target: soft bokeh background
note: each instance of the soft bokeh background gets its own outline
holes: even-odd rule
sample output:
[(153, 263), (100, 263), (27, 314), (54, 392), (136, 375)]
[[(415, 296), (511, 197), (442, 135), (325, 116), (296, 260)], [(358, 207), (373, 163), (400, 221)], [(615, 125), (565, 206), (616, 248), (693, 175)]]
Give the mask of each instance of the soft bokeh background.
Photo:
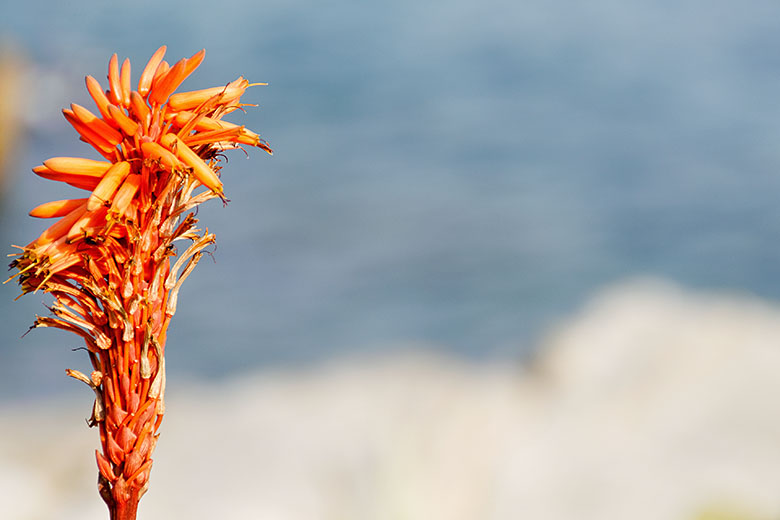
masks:
[[(225, 183), (230, 205), (211, 202), (197, 216), (219, 239), (213, 262), (205, 259), (183, 289), (168, 341), (169, 405), (149, 494), (142, 503), (143, 518), (187, 517), (388, 519), (633, 518), (780, 518), (777, 390), (780, 277), (780, 4), (768, 1), (548, 1), (308, 2), (141, 2), (4, 2), (0, 24), (4, 61), (2, 114), (18, 134), (7, 162), (0, 213), (0, 244), (26, 244), (46, 225), (25, 216), (30, 207), (64, 195), (61, 187), (38, 178), (28, 170), (50, 156), (90, 154), (58, 112), (72, 102), (91, 106), (82, 81), (87, 73), (104, 80), (109, 55), (132, 58), (136, 78), (146, 59), (163, 42), (174, 60), (206, 47), (206, 61), (183, 87), (195, 89), (226, 83), (240, 74), (271, 85), (250, 89), (245, 100), (261, 105), (239, 119), (268, 139), (276, 154), (231, 155)], [(37, 330), (20, 339), (47, 299), (39, 294), (12, 301), (18, 290), (9, 283), (0, 288), (0, 500), (16, 519), (101, 517), (90, 447), (97, 439), (80, 420), (89, 413), (89, 391), (63, 376), (65, 367), (85, 369), (87, 361), (76, 339), (58, 331)]]

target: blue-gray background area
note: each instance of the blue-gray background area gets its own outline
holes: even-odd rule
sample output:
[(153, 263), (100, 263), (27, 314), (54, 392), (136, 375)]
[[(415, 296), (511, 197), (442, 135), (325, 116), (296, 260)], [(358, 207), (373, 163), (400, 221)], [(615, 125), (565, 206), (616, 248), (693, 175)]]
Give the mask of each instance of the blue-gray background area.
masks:
[[(253, 367), (298, 364), (339, 356), (426, 346), (476, 359), (524, 358), (543, 334), (606, 283), (637, 275), (661, 276), (689, 286), (743, 291), (776, 301), (780, 295), (780, 4), (772, 1), (531, 1), (265, 2), (141, 2), (126, 3), (100, 1), (7, 3), (0, 21), (1, 40), (23, 52), (29, 63), (23, 134), (0, 212), (0, 244), (28, 244), (47, 224), (25, 216), (31, 206), (77, 194), (30, 173), (30, 168), (55, 155), (98, 156), (76, 138), (59, 111), (73, 101), (91, 107), (82, 78), (89, 73), (104, 82), (108, 58), (114, 51), (134, 62), (134, 81), (153, 50), (167, 43), (169, 62), (207, 48), (206, 61), (181, 88), (192, 89), (221, 85), (241, 75), (271, 85), (249, 89), (244, 99), (261, 106), (230, 118), (260, 132), (276, 150), (272, 158), (259, 151), (233, 152), (223, 175), (230, 205), (211, 200), (197, 213), (202, 225), (217, 234), (219, 245), (184, 284), (166, 348), (170, 373), (215, 378)], [(13, 302), (19, 289), (11, 282), (0, 288), (0, 396), (18, 398), (73, 390), (63, 368), (89, 369), (77, 337), (55, 330), (36, 330), (20, 339), (48, 297), (32, 294)]]

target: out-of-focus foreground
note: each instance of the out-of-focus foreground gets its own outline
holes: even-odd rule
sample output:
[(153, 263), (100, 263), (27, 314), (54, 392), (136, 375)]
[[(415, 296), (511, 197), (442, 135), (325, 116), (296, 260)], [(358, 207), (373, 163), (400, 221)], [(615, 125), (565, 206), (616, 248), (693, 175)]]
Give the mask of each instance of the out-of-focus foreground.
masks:
[[(775, 486), (780, 479), (780, 411), (775, 396), (780, 395), (780, 347), (780, 308), (742, 297), (694, 294), (664, 284), (644, 281), (620, 285), (599, 295), (575, 317), (552, 333), (529, 366), (468, 364), (454, 359), (416, 354), (329, 364), (315, 368), (259, 372), (220, 384), (178, 381), (170, 386), (169, 409), (152, 477), (154, 485), (141, 503), (140, 516), (146, 520), (177, 518), (393, 520), (582, 519), (764, 519), (780, 517), (780, 497)], [(80, 418), (88, 416), (90, 400), (85, 391), (84, 401), (1, 409), (4, 425), (0, 430), (0, 497), (6, 519), (96, 519), (104, 512), (94, 486), (96, 471), (91, 454), (97, 439)]]

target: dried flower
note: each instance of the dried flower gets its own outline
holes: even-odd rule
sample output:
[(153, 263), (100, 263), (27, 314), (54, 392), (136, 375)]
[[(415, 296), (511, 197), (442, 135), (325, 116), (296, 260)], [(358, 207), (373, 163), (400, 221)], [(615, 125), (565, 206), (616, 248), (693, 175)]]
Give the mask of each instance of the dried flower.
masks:
[[(86, 76), (86, 85), (100, 115), (74, 103), (62, 112), (84, 141), (92, 145), (105, 160), (54, 156), (33, 170), (37, 175), (92, 192), (88, 197), (49, 202), (32, 209), (30, 216), (59, 219), (20, 252), (10, 266), (17, 271), (23, 294), (40, 290), (52, 294), (51, 316), (37, 316), (33, 327), (54, 327), (74, 332), (84, 339), (93, 370), (90, 376), (68, 369), (66, 373), (91, 387), (96, 396), (89, 424), (100, 429), (100, 449), (96, 451), (99, 491), (111, 511), (111, 519), (135, 519), (138, 502), (148, 486), (153, 453), (164, 411), (166, 331), (175, 311), (178, 290), (216, 236), (197, 228), (193, 208), (216, 196), (226, 201), (220, 176), (219, 158), (224, 151), (250, 145), (272, 153), (265, 141), (245, 127), (221, 120), (224, 116), (244, 106), (239, 100), (250, 83), (242, 76), (222, 87), (173, 94), (176, 89), (203, 61), (205, 50), (170, 66), (163, 60), (165, 45), (155, 52), (140, 76), (137, 91), (132, 91), (129, 59), (119, 65), (116, 53), (109, 62), (107, 92), (93, 77)], [(178, 256), (174, 241), (189, 240), (192, 244)]]

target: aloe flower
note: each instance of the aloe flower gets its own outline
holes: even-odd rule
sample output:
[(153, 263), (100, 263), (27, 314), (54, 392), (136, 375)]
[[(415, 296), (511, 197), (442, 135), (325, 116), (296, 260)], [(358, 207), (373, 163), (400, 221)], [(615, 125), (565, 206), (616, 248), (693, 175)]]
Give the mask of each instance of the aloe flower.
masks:
[(16, 272), (23, 293), (42, 291), (52, 295), (51, 316), (38, 316), (32, 327), (55, 327), (75, 333), (83, 338), (93, 370), (89, 376), (69, 368), (67, 374), (88, 384), (96, 394), (89, 425), (100, 429), (100, 449), (96, 450), (99, 492), (109, 507), (112, 519), (135, 519), (139, 499), (148, 488), (154, 448), (165, 409), (165, 343), (169, 323), (176, 310), (178, 290), (216, 236), (196, 228), (195, 207), (216, 196), (226, 202), (218, 164), (225, 151), (246, 145), (272, 151), (256, 133), (222, 118), (245, 106), (239, 101), (250, 83), (242, 76), (224, 86), (189, 92), (173, 93), (202, 62), (205, 50), (170, 66), (164, 59), (165, 45), (156, 51), (140, 75), (136, 90), (132, 90), (129, 59), (119, 65), (116, 53), (109, 62), (107, 91), (92, 76), (86, 76), (86, 86), (97, 107), (97, 114), (75, 103), (62, 112), (79, 136), (102, 156), (103, 160), (55, 156), (32, 170), (41, 177), (65, 183), (88, 192), (86, 197), (48, 202), (31, 210), (30, 216), (58, 219), (20, 252), (10, 265)]

